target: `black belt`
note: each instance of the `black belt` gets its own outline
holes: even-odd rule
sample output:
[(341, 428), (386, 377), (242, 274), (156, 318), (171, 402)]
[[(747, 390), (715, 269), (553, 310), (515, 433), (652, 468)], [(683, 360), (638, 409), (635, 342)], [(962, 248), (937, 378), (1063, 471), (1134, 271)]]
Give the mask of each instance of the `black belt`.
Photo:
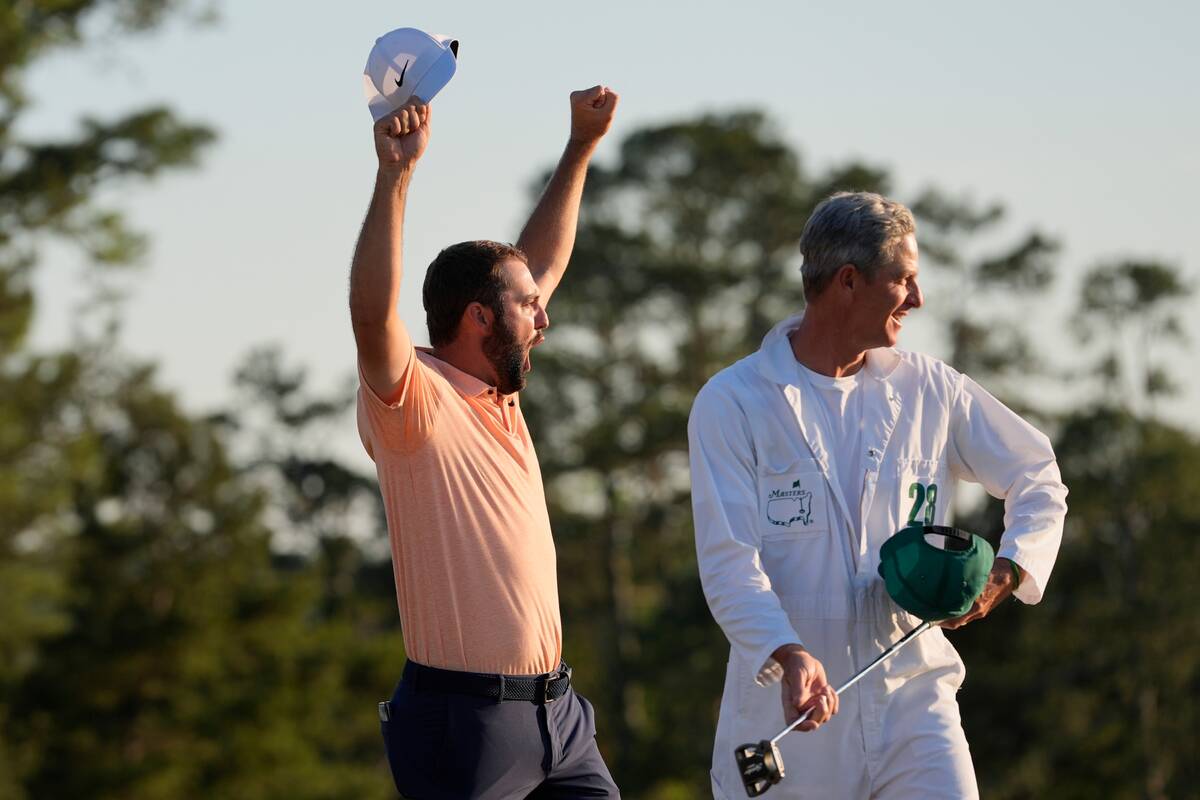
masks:
[(416, 691), (434, 691), (481, 696), (494, 699), (498, 702), (509, 701), (526, 701), (538, 704), (549, 704), (565, 695), (570, 687), (572, 671), (563, 661), (554, 672), (533, 676), (516, 676), (455, 671), (426, 666), (409, 660), (404, 667), (403, 680), (411, 683)]

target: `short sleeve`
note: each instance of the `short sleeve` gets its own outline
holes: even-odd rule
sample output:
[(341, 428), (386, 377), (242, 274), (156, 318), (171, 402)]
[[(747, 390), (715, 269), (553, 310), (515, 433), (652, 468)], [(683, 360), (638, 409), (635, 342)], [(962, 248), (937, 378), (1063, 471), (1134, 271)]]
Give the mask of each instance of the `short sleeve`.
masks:
[(359, 385), (357, 396), (357, 420), (360, 437), (368, 455), (375, 459), (381, 449), (412, 450), (427, 440), (433, 429), (439, 405), (438, 386), (432, 368), (422, 363), (414, 348), (390, 403), (378, 396), (366, 380), (360, 363), (358, 367)]

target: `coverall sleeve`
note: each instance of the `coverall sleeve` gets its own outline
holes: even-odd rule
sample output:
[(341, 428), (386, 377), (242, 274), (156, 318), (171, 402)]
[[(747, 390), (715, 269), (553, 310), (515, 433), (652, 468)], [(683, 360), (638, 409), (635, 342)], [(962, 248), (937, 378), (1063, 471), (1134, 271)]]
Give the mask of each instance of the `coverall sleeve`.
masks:
[(780, 603), (762, 566), (757, 521), (756, 471), (753, 444), (744, 409), (731, 397), (711, 384), (699, 393), (689, 419), (689, 452), (696, 545), (701, 583), (710, 609), (738, 657), (759, 669), (755, 680), (766, 685), (774, 674), (772, 654), (781, 645), (801, 642)]
[(1063, 483), (1051, 444), (1047, 437), (966, 376), (960, 376), (960, 384), (951, 421), (951, 447), (952, 467), (961, 478), (981, 484), (992, 496), (1005, 501), (1004, 529), (997, 555), (1014, 561), (1028, 574), (1014, 594), (1023, 602), (1033, 604), (1041, 600), (1061, 543), (1066, 507), (1067, 489)]

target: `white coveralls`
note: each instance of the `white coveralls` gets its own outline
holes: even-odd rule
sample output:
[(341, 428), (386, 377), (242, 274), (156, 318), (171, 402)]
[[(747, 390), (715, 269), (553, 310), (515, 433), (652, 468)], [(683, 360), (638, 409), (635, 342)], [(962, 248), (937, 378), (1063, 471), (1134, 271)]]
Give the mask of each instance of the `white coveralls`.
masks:
[[(937, 359), (893, 348), (869, 350), (863, 373), (862, 453), (843, 453), (827, 434), (823, 414), (801, 375), (786, 335), (800, 323), (797, 315), (781, 323), (765, 337), (760, 350), (717, 374), (698, 394), (689, 421), (692, 491), (699, 569), (709, 608), (732, 644), (710, 772), (714, 797), (734, 800), (745, 796), (733, 754), (736, 746), (771, 737), (785, 726), (772, 652), (781, 645), (798, 641), (823, 663), (830, 684), (839, 685), (921, 621), (895, 606), (877, 572), (879, 546), (911, 519), (947, 525), (955, 480), (975, 481), (1005, 503), (1005, 531), (996, 555), (1013, 560), (1027, 573), (1015, 595), (1026, 604), (1040, 601), (1061, 541), (1066, 494), (1049, 440), (967, 377)], [(936, 626), (907, 646), (841, 696), (839, 713), (814, 733), (790, 733), (779, 742), (787, 777), (770, 791), (773, 798), (920, 798), (970, 798), (979, 795), (955, 697), (965, 675), (964, 664)], [(860, 497), (844, 497), (836, 477), (836, 459), (861, 456), (865, 468)], [(849, 503), (859, 504), (860, 529), (853, 531)]]

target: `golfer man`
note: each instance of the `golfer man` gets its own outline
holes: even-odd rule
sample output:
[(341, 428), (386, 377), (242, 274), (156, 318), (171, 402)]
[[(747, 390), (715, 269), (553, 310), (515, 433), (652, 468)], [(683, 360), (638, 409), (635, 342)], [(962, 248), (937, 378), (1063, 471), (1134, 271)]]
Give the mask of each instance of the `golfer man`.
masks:
[(1005, 529), (989, 581), (970, 612), (943, 625), (952, 628), (983, 617), (1011, 593), (1027, 604), (1040, 601), (1061, 540), (1066, 494), (1049, 440), (967, 377), (936, 359), (895, 347), (907, 314), (922, 306), (914, 222), (909, 209), (873, 193), (839, 193), (817, 206), (800, 237), (806, 310), (776, 325), (755, 353), (720, 372), (698, 393), (688, 426), (698, 564), (709, 607), (732, 645), (710, 776), (715, 797), (733, 799), (744, 794), (732, 751), (741, 743), (761, 740), (812, 708), (812, 721), (779, 742), (788, 777), (772, 791), (782, 798), (971, 798), (978, 792), (955, 698), (964, 676), (964, 665), (938, 627), (923, 635), (838, 698), (830, 684), (847, 679), (920, 622), (893, 604), (877, 571), (881, 543), (911, 521), (948, 525), (956, 480), (974, 481), (1005, 502)]
[(618, 95), (599, 85), (570, 95), (571, 123), (567, 148), (515, 247), (489, 241), (464, 242), (445, 248), (428, 267), (422, 291), (432, 349), (416, 348), (396, 310), (402, 275), (402, 223), (412, 173), (430, 138), (430, 107), (417, 99), (381, 119), (373, 128), (378, 167), (374, 191), (353, 260), (349, 296), (360, 374), (357, 414), (361, 440), (375, 462), (386, 512), (407, 662), (394, 694), (379, 710), (388, 759), (398, 791), (407, 798), (616, 798), (620, 795), (596, 747), (593, 708), (570, 689), (571, 673), (563, 662), (555, 554), (538, 461), (519, 403), (533, 347), (541, 342), (549, 321), (545, 309), (569, 262), (588, 161), (613, 119)]

